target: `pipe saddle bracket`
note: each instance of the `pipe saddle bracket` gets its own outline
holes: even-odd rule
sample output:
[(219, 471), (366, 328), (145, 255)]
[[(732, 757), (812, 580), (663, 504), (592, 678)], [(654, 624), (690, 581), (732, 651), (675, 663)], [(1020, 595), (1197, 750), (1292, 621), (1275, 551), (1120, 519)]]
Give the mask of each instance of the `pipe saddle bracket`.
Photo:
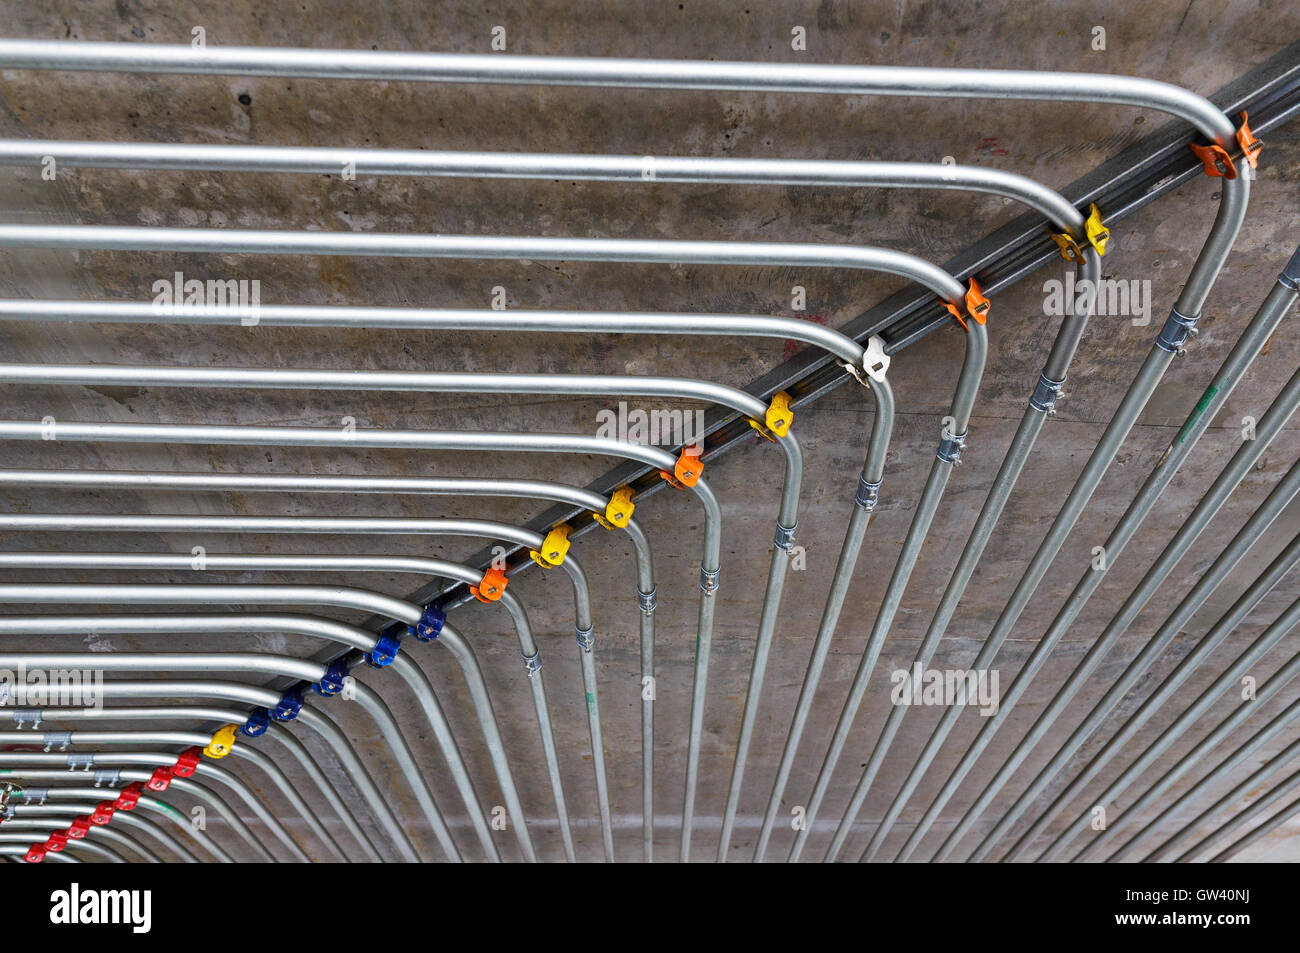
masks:
[(432, 602), (424, 607), (420, 620), (415, 625), (408, 627), (408, 633), (420, 641), (429, 642), (438, 638), (446, 622), (446, 612), (437, 602)]
[(1109, 230), (1103, 223), (1100, 211), (1095, 202), (1090, 204), (1089, 215), (1085, 222), (1085, 230), (1088, 241), (1096, 250), (1099, 256), (1104, 257), (1107, 249), (1107, 245), (1110, 235)]
[(695, 486), (703, 472), (704, 466), (701, 457), (703, 450), (701, 445), (688, 445), (683, 448), (674, 468), (674, 473), (670, 475), (667, 471), (659, 470), (659, 476), (676, 488), (681, 489)]
[(1242, 123), (1235, 136), (1244, 156), (1252, 169), (1257, 169), (1259, 155), (1262, 150), (1263, 144), (1249, 128), (1247, 111), (1243, 111), (1241, 115)]
[(508, 582), (505, 572), (496, 568), (489, 568), (484, 574), (479, 584), (470, 588), (470, 592), (478, 601), (486, 603), (499, 601), (504, 593)]
[[(991, 306), (989, 300), (982, 294), (979, 284), (973, 276), (969, 280), (969, 287), (963, 299), (968, 316), (980, 325), (985, 324)], [(955, 303), (945, 301), (944, 306), (965, 331), (969, 330), (966, 320)]]
[[(1237, 179), (1238, 171), (1231, 157), (1225, 148), (1218, 144), (1201, 145), (1193, 143), (1188, 147), (1203, 162), (1205, 175), (1230, 179)], [(1264, 143), (1254, 135), (1249, 126), (1247, 112), (1243, 111), (1241, 115), (1241, 125), (1235, 133), (1235, 138), (1244, 158), (1252, 170), (1257, 168), (1259, 155)]]
[(635, 508), (633, 501), (633, 490), (627, 486), (622, 486), (612, 494), (603, 514), (593, 511), (591, 515), (598, 524), (609, 530), (620, 528), (625, 528), (628, 524)]
[(565, 523), (561, 523), (552, 528), (545, 538), (541, 550), (529, 550), (529, 556), (538, 566), (544, 569), (550, 569), (562, 564), (571, 545), (569, 538), (571, 527)]
[(773, 435), (784, 437), (788, 434), (794, 416), (791, 406), (792, 397), (785, 391), (780, 391), (774, 395), (765, 415), (764, 424), (750, 418), (748, 422), (759, 434), (770, 441), (774, 440)]

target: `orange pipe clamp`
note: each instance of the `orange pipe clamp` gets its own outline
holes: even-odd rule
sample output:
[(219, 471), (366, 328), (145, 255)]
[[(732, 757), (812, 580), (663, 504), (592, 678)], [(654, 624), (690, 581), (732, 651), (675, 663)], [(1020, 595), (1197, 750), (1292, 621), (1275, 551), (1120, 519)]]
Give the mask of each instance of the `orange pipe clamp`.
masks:
[[(1189, 146), (1193, 152), (1204, 163), (1204, 170), (1207, 175), (1229, 179), (1237, 179), (1238, 172), (1228, 152), (1218, 144), (1203, 146), (1194, 143)], [(1242, 151), (1244, 157), (1252, 169), (1257, 168), (1258, 160), (1263, 144), (1249, 128), (1247, 112), (1242, 112), (1242, 126), (1236, 131), (1236, 140)]]
[(658, 474), (676, 488), (692, 487), (697, 484), (705, 465), (700, 458), (702, 453), (702, 447), (695, 445), (689, 445), (683, 448), (674, 468), (674, 474), (670, 474), (666, 471), (660, 470)]
[(494, 568), (489, 568), (484, 574), (478, 586), (470, 586), (470, 592), (479, 602), (495, 602), (500, 600), (507, 586), (507, 578), (504, 571)]
[[(969, 280), (969, 287), (964, 297), (964, 301), (969, 317), (981, 325), (985, 324), (990, 307), (990, 302), (981, 292), (980, 286), (972, 276)], [(969, 330), (966, 321), (955, 304), (944, 302), (945, 307), (959, 323), (964, 330)]]

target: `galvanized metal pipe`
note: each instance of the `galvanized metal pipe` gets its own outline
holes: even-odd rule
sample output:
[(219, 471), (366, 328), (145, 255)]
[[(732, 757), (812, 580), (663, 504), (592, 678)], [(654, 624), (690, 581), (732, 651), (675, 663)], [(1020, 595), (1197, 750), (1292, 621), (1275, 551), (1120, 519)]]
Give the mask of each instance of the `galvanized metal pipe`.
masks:
[[(950, 409), (951, 423), (945, 423), (937, 453), (874, 622), (861, 660), (840, 715), (806, 809), (803, 826), (797, 833), (788, 859), (792, 862), (798, 860), (820, 808), (835, 768), (846, 746), (849, 732), (863, 700), (880, 651), (896, 614), (954, 466), (958, 463), (968, 432), (970, 417), (987, 358), (987, 334), (982, 323), (970, 321), (965, 339), (966, 351)], [(828, 607), (827, 629), (832, 633), (838, 620), (838, 608)], [(834, 842), (826, 859), (832, 859), (839, 848)]]
[[(62, 723), (103, 720), (122, 721), (173, 721), (191, 719), (224, 724), (231, 723), (243, 725), (249, 716), (247, 710), (187, 705), (170, 705), (161, 707), (117, 706), (107, 709), (79, 708), (43, 708), (37, 714), (38, 722)], [(371, 862), (383, 862), (377, 849), (361, 829), (351, 808), (347, 806), (307, 748), (281, 722), (272, 722), (266, 726), (265, 736), (286, 747), (298, 766), (311, 780)], [(75, 556), (80, 554), (33, 554), (34, 555)], [(11, 554), (0, 554), (0, 565), (4, 564), (3, 557)]]
[(122, 226), (57, 226), (0, 224), (0, 247), (235, 254), (330, 255), (505, 260), (678, 263), (761, 266), (798, 266), (874, 270), (908, 278), (928, 287), (950, 304), (961, 305), (965, 289), (949, 274), (923, 259), (889, 249), (850, 245), (668, 240), (558, 238), (519, 236), (458, 236), (365, 232), (318, 232), (281, 230)]
[[(374, 635), (330, 620), (307, 617), (301, 626), (296, 618), (239, 614), (206, 621), (199, 617), (100, 616), (86, 617), (64, 616), (0, 617), (0, 634), (31, 634), (84, 633), (89, 627), (101, 631), (264, 631), (269, 628), (337, 639), (349, 638), (373, 648)], [(137, 653), (109, 656), (101, 654), (98, 660), (70, 654), (59, 657), (87, 662), (81, 668), (112, 671), (148, 671), (147, 660), (166, 660), (180, 671), (234, 670), (266, 672), (318, 682), (327, 676), (324, 664), (274, 655)], [(458, 853), (414, 758), (389, 709), (369, 687), (354, 679), (354, 699), (373, 717), (388, 742), (394, 746), (394, 754), (448, 856), (460, 860)], [(443, 718), (440, 708), (427, 705), (433, 693), (418, 669), (402, 667), (399, 671), (415, 693), (438, 739), (446, 741), (450, 730), (433, 719)], [(454, 779), (458, 772), (468, 779), (468, 773), (452, 742), (450, 751), (443, 749)], [(95, 601), (92, 591), (100, 587), (87, 586), (81, 597), (84, 601)], [(477, 798), (466, 803), (472, 820), (478, 805)], [(489, 858), (500, 860), (488, 833)], [(73, 595), (52, 594), (49, 601), (68, 601)], [(30, 659), (42, 656), (23, 656), (31, 667), (43, 667)], [(101, 600), (109, 604), (130, 596), (114, 599), (110, 596)], [(221, 601), (220, 593), (211, 593), (207, 599)], [(77, 587), (51, 587), (57, 590)]]
[[(248, 517), (71, 516), (53, 514), (34, 517), (28, 515), (20, 517), (0, 516), (0, 527), (84, 532), (88, 530), (214, 532), (363, 533), (429, 534), (489, 536), (540, 549), (542, 536), (505, 524), (476, 520), (439, 519)], [(585, 574), (575, 558), (569, 557), (560, 564), (574, 584), (576, 625), (581, 653), (590, 651), (584, 644), (593, 630), (590, 599)], [(720, 514), (715, 496), (701, 479), (693, 488), (713, 518), (707, 522), (705, 534), (705, 564), (717, 566), (720, 553)], [(595, 750), (592, 757), (597, 769), (597, 793), (604, 812), (608, 814), (607, 796), (602, 799), (603, 751)], [(702, 586), (701, 621), (712, 626), (711, 593)], [(589, 731), (598, 736), (599, 709), (588, 702)], [(622, 445), (663, 455), (671, 466), (671, 457), (655, 448)], [(701, 736), (703, 698), (699, 702)], [(554, 449), (556, 445), (543, 443), (538, 446)], [(612, 853), (612, 844), (606, 844), (607, 856)], [(605, 444), (617, 442), (589, 438)], [(717, 570), (711, 574), (716, 582)]]
[[(117, 852), (100, 844), (90, 842), (86, 839), (69, 839), (63, 850), (73, 849), (75, 853), (84, 851), (87, 855), (108, 863), (126, 863), (127, 861)], [(19, 832), (8, 833), (0, 831), (0, 843), (25, 843), (31, 846), (34, 838), (30, 835), (25, 835)]]
[[(1189, 676), (1248, 616), (1283, 578), (1300, 563), (1300, 538), (1299, 534), (1214, 625), (1189, 653), (1110, 739), (1080, 774), (1085, 783), (1095, 775), (1097, 767), (1112, 759), (1159, 707), (1168, 701)], [(1274, 642), (1261, 636), (1244, 652), (1169, 725), (1093, 802), (1102, 803), (1112, 801), (1162, 754), (1198, 719), (1212, 709), (1216, 701), (1238, 684), (1240, 678), (1274, 646)], [(1063, 850), (1077, 831), (1071, 826), (1065, 828), (1039, 857), (1040, 861), (1051, 860)], [(1076, 791), (1067, 789), (1057, 798), (1062, 802)]]
[[(128, 823), (123, 825), (137, 836), (131, 838), (121, 829), (115, 830), (99, 825), (91, 826), (95, 836), (137, 852), (147, 863), (162, 863), (161, 858), (143, 844), (142, 834), (147, 834), (169, 849), (171, 844), (176, 843), (175, 839), (158, 825), (141, 816), (134, 825)], [(22, 829), (50, 831), (63, 830), (69, 825), (60, 821), (41, 817), (18, 818), (10, 817), (4, 821), (3, 830)], [(93, 788), (62, 788), (56, 789), (78, 792), (74, 796), (96, 798), (104, 793)], [(21, 776), (53, 774), (58, 776), (49, 780), (66, 780), (66, 772), (20, 771)], [(213, 854), (221, 862), (231, 862), (228, 855), (218, 847), (219, 854)], [(184, 862), (198, 862), (184, 860), (184, 847), (175, 855)], [(155, 809), (160, 802), (152, 799)], [(167, 810), (176, 811), (170, 805), (166, 805)]]
[[(1300, 376), (1298, 372), (1261, 420), (1256, 439), (1243, 444), (1114, 617), (973, 804), (948, 837), (935, 859), (946, 858), (1069, 704), (1111, 647), (1118, 641), (1248, 472), (1287, 419), (1300, 407)], [(1104, 570), (1090, 569), (1082, 577), (1017, 678), (1036, 671), (1036, 660), (1046, 659), (1077, 618), (1191, 452), (1298, 297), (1284, 272), (1225, 360), (1148, 479), (1103, 544), (1106, 566)], [(1153, 639), (1114, 684), (978, 846), (971, 859), (980, 860), (989, 857), (998, 838), (1003, 836), (1097, 727), (1165, 646)], [(1056, 814), (1051, 808), (1039, 816), (1022, 839), (1027, 844)], [(1300, 279), (1300, 253), (1293, 258), (1296, 275)], [(1013, 848), (1007, 859), (1017, 856), (1018, 848)]]
[[(126, 863), (125, 859), (115, 851), (103, 845), (90, 842), (86, 839), (68, 839), (67, 843), (63, 849), (78, 852), (84, 852), (90, 856), (107, 863)], [(7, 844), (24, 843), (31, 847), (34, 839), (32, 835), (15, 831), (11, 833), (7, 832), (0, 832), (0, 843)]]
[[(1219, 766), (1236, 774), (1246, 759), (1276, 737), (1300, 716), (1300, 699), (1296, 699), (1281, 712), (1234, 749), (1230, 755), (1222, 760)], [(1175, 821), (1178, 813), (1187, 807), (1203, 793), (1203, 785), (1198, 782), (1161, 811), (1154, 824), (1146, 825), (1130, 838), (1122, 847), (1107, 858), (1107, 862), (1114, 862), (1131, 852), (1146, 833), (1160, 828), (1166, 820)], [(1190, 838), (1199, 818), (1142, 859), (1142, 863), (1152, 863), (1166, 859), (1171, 852)], [(1264, 771), (1280, 759), (1281, 754), (1265, 764), (1259, 771)], [(1088, 851), (1080, 851), (1080, 857)]]
[[(928, 667), (980, 560), (1048, 415), (1055, 413), (1055, 402), (1095, 305), (1093, 298), (1078, 312), (1065, 317), (1021, 421), (956, 564), (912, 666)], [(867, 797), (907, 712), (907, 706), (895, 706), (890, 712), (851, 798), (836, 836), (840, 846)], [(793, 748), (789, 741), (765, 819), (755, 857), (761, 859), (780, 803), (780, 796), (797, 752), (797, 740), (802, 731), (802, 722), (798, 735), (792, 731)], [(852, 557), (855, 561), (876, 495), (865, 472), (862, 479), (865, 492), (860, 494), (848, 535), (858, 535)], [(829, 650), (834, 623), (848, 589), (847, 573), (836, 593), (835, 614), (822, 617), (833, 625), (829, 631), (819, 630), (818, 639), (821, 656), (816, 668), (818, 677)], [(1100, 259), (1095, 249), (1089, 247), (1079, 268), (1081, 279), (1095, 285), (1100, 277)], [(813, 701), (810, 692), (805, 702), (801, 694), (804, 721)]]
[[(1156, 851), (1144, 858), (1143, 862), (1154, 862), (1165, 858), (1192, 839), (1196, 831), (1208, 827), (1213, 817), (1228, 810), (1239, 801), (1251, 797), (1253, 793), (1259, 790), (1281, 769), (1285, 767), (1300, 754), (1300, 739), (1297, 739), (1221, 797), (1168, 840)], [(1187, 851), (1177, 857), (1175, 861), (1191, 856), (1194, 851)]]
[(205, 46), (72, 41), (0, 40), (0, 67), (24, 69), (265, 76), (495, 84), (769, 91), (829, 94), (1095, 102), (1161, 110), (1187, 121), (1225, 148), (1233, 147), (1233, 128), (1212, 103), (1182, 88), (1152, 80), (1119, 75), (1018, 70), (986, 70), (913, 67), (729, 62), (649, 59), (326, 50), (274, 47)]
[[(240, 653), (133, 653), (129, 655), (110, 653), (69, 653), (47, 654), (25, 653), (20, 655), (0, 654), (0, 665), (116, 671), (141, 672), (170, 667), (170, 671), (234, 671), (288, 676), (314, 682), (322, 680), (326, 674), (325, 666), (310, 661), (272, 655)], [(395, 759), (429, 817), (430, 824), (449, 858), (458, 861), (460, 856), (418, 768), (416, 761), (387, 706), (364, 683), (354, 682), (354, 698), (375, 721), (394, 751)], [(307, 857), (274, 817), (258, 802), (246, 798), (250, 806), (298, 860), (308, 862)], [(199, 769), (229, 775), (206, 761)]]
[[(72, 746), (91, 747), (122, 745), (158, 746), (170, 745), (206, 747), (212, 736), (193, 732), (168, 731), (73, 731), (61, 735), (60, 741)], [(347, 860), (314, 812), (271, 758), (252, 747), (236, 744), (231, 753), (243, 760), (249, 761), (265, 773), (311, 831), (340, 860)], [(24, 731), (0, 731), (0, 744), (23, 745), (34, 739), (32, 733)]]
[(936, 163), (707, 157), (532, 153), (248, 145), (0, 139), (0, 166), (40, 167), (48, 155), (64, 168), (112, 168), (142, 170), (209, 171), (337, 174), (346, 166), (358, 176), (412, 176), (611, 181), (650, 183), (724, 183), (761, 185), (907, 188), (981, 192), (1012, 198), (1036, 210), (1058, 228), (1082, 238), (1084, 218), (1062, 195), (1027, 177), (992, 169)]
[[(305, 705), (296, 719), (319, 734), (368, 804), (371, 810), (406, 862), (417, 862), (419, 857), (409, 838), (344, 734), (322, 713)], [(278, 704), (282, 694), (262, 687), (227, 681), (152, 680), (146, 681), (112, 680), (97, 686), (98, 695), (106, 699), (171, 698), (214, 698), (258, 707), (271, 708)], [(264, 851), (260, 844), (253, 840), (257, 850)], [(182, 779), (177, 779), (172, 783), (179, 784)], [(268, 853), (264, 859), (272, 860)]]
[[(179, 809), (159, 798), (142, 793), (138, 801), (138, 808), (162, 816), (186, 833), (200, 846), (220, 863), (235, 863), (234, 859), (201, 827), (197, 825)], [(186, 849), (164, 828), (137, 814), (114, 813), (114, 822), (123, 824), (138, 833), (145, 832), (188, 863), (199, 863), (198, 858)], [(43, 804), (46, 800), (58, 801), (70, 798), (85, 798), (95, 802), (105, 798), (105, 789), (101, 787), (60, 785), (55, 787), (25, 788), (23, 794), (26, 800), (36, 800)], [(20, 769), (15, 770), (14, 776), (36, 780), (75, 781), (77, 777), (66, 771), (50, 771), (46, 769)], [(116, 772), (119, 781), (146, 781), (151, 777), (151, 773), (126, 770)], [(95, 824), (91, 829), (104, 837), (113, 834), (123, 838), (122, 832)], [(110, 785), (108, 792), (116, 794)], [(134, 847), (135, 842), (125, 839)], [(221, 801), (212, 794), (214, 801)], [(159, 862), (155, 856), (152, 862)], [(58, 822), (48, 822), (53, 826)]]
[[(983, 646), (973, 668), (985, 668), (1005, 640), (1081, 514), (1173, 358), (1195, 322), (1209, 288), (1231, 246), (1244, 215), (1249, 185), (1232, 191), (1224, 188), (1215, 224), (1172, 313), (1038, 549)], [(908, 859), (1025, 689), (1032, 674), (1022, 669), (1000, 701), (998, 713), (984, 723), (977, 739), (945, 782), (896, 859)], [(874, 860), (901, 810), (944, 742), (964, 706), (958, 705), (948, 709), (859, 860)]]
[[(203, 586), (158, 585), (52, 585), (0, 586), (0, 603), (12, 602), (169, 605), (202, 605), (238, 603), (332, 605), (378, 611), (412, 624), (420, 620), (419, 607), (377, 593), (337, 587), (205, 585)], [(199, 632), (258, 633), (271, 630), (325, 638), (368, 653), (377, 643), (374, 634), (330, 619), (301, 615), (242, 613), (228, 616), (77, 616), (0, 617), (0, 634), (81, 634), (88, 630), (100, 632)], [(490, 831), (461, 756), (432, 689), (422, 671), (405, 660), (392, 666), (414, 693), (443, 752), (482, 845), (489, 857), (499, 859)], [(516, 824), (524, 819), (499, 742), (494, 747), (489, 734), (489, 746), (497, 748), (493, 764), (506, 770), (501, 782)], [(477, 668), (472, 656), (461, 665), (468, 681), (474, 682)], [(531, 854), (531, 842), (526, 832), (520, 838), (526, 854)], [(496, 725), (489, 708), (480, 717)]]
[[(121, 830), (114, 830), (97, 825), (93, 830), (97, 830), (96, 839), (103, 839), (118, 848), (130, 851), (137, 855), (146, 863), (162, 863), (161, 859), (138, 842), (129, 837)], [(61, 831), (63, 826), (54, 821), (32, 820), (19, 820), (15, 818), (6, 821), (3, 830), (13, 832), (0, 834), (9, 843), (18, 842), (21, 830)], [(86, 796), (85, 789), (78, 789)], [(32, 838), (28, 837), (23, 838), (30, 842)]]
[[(343, 371), (276, 369), (46, 365), (0, 365), (0, 383), (72, 383), (88, 385), (128, 382), (133, 386), (173, 386), (245, 388), (444, 392), (666, 396), (704, 400), (732, 408), (754, 420), (764, 419), (766, 405), (743, 391), (709, 382), (670, 378), (585, 375), (530, 375)], [(768, 649), (775, 629), (797, 517), (803, 466), (801, 450), (794, 435), (773, 435), (785, 454), (786, 467), (777, 522), (777, 541), (760, 619), (755, 664), (758, 680), (749, 691), (755, 705), (746, 708), (733, 784), (737, 797)], [(589, 647), (584, 646), (582, 658), (588, 710), (594, 714), (591, 722), (593, 751), (601, 748), (601, 730), (595, 707), (595, 673)], [(613, 862), (610, 812), (603, 810), (600, 815), (606, 839), (606, 859)], [(729, 803), (727, 817), (734, 820), (735, 802)], [(684, 858), (689, 855), (689, 835), (685, 836)], [(597, 788), (606, 784), (601, 771)], [(730, 824), (724, 821), (724, 831), (729, 832)]]
[[(1123, 750), (1121, 739), (1127, 739), (1161, 705), (1169, 699), (1186, 678), (1231, 631), (1232, 625), (1226, 628), (1216, 625), (1180, 663), (1177, 669), (1167, 677), (1143, 705), (1093, 758), (1067, 787), (1063, 789), (1043, 816), (1050, 820), (1064, 805), (1065, 801), (1076, 793), (1116, 754)], [(1152, 637), (1079, 726), (1066, 744), (1072, 752), (1101, 724), (1117, 702), (1168, 647), (1178, 632), (1173, 616)], [(1283, 413), (1285, 401), (1281, 395), (1270, 412), (1276, 411), (1267, 432), (1261, 427), (1256, 436), (1262, 446), (1256, 447), (1253, 442), (1244, 445), (1229, 466), (1220, 477), (1228, 477), (1226, 488), (1221, 488), (1219, 479), (1211, 490), (1215, 500), (1208, 494), (1202, 503), (1209, 501), (1217, 507), (1245, 476), (1289, 415), (1300, 405), (1300, 374), (1292, 380), (1297, 385), (1288, 411)], [(1286, 550), (1234, 606), (1233, 614), (1243, 618), (1246, 596), (1257, 593), (1260, 599), (1267, 590), (1259, 588), (1267, 581), (1279, 579), (1294, 563), (1286, 562), (1291, 550)], [(1199, 505), (1183, 524), (1170, 545), (1178, 544), (1184, 552), (1191, 544), (1191, 539), (1183, 545), (1185, 532), (1201, 514), (1203, 508)], [(1124, 627), (1139, 613), (1145, 600), (1131, 607), (1132, 595), (1121, 611)], [(1262, 506), (1286, 505), (1290, 499), (1270, 496)], [(1163, 570), (1166, 576), (1172, 567), (1163, 555), (1152, 568)], [(1036, 823), (1023, 839), (1026, 846), (1030, 837), (1037, 835), (1045, 825)], [(1176, 613), (1181, 625), (1190, 618), (1181, 603)], [(1234, 545), (1253, 526), (1249, 522), (1232, 541)], [(1293, 482), (1288, 487), (1293, 496), (1300, 484)], [(1060, 845), (1054, 843), (1048, 852), (1053, 855)], [(1011, 852), (1018, 855), (1022, 846), (1018, 843)], [(1204, 602), (1205, 595), (1196, 598), (1197, 607)], [(1263, 528), (1251, 532), (1256, 540)], [(1205, 523), (1201, 524), (1191, 535), (1193, 539)], [(1238, 467), (1239, 456), (1247, 456)], [(1247, 450), (1258, 451), (1250, 454), (1242, 454)], [(1185, 598), (1193, 599), (1194, 591)], [(1275, 491), (1284, 487), (1280, 482)]]
[[(242, 819), (212, 790), (189, 779), (173, 778), (172, 785), (180, 792), (188, 794), (219, 815), (263, 863), (277, 861), (252, 833)], [(60, 770), (39, 766), (57, 764), (65, 755), (6, 753), (5, 763), (18, 766), (8, 770), (11, 775), (44, 780), (77, 780), (77, 775), (68, 764)], [(202, 839), (183, 814), (166, 802), (158, 801), (146, 807), (163, 816), (183, 830), (221, 862), (233, 862), (233, 858), (210, 839)], [(104, 754), (96, 752), (92, 755), (105, 763), (142, 764), (152, 767), (169, 765), (175, 762), (175, 755), (161, 752)], [(194, 856), (160, 828), (146, 828), (166, 847), (183, 857)], [(147, 781), (152, 775), (151, 771), (138, 772), (139, 776), (129, 770), (113, 770), (118, 777)], [(238, 780), (231, 788), (247, 803), (252, 803), (252, 794)], [(203, 772), (225, 783), (234, 776), (220, 770)]]
[[(1300, 798), (1292, 802), (1210, 859), (1209, 863), (1224, 863), (1274, 830), (1300, 813)], [(1288, 778), (1285, 793), (1290, 793), (1296, 789), (1296, 782), (1300, 780), (1300, 772)]]
[[(1156, 803), (1157, 799), (1220, 744), (1239, 735), (1242, 727), (1255, 711), (1300, 675), (1300, 652), (1293, 656), (1259, 687), (1250, 703), (1241, 705), (1147, 788), (1126, 811), (1087, 845), (1074, 859), (1080, 860), (1097, 855), (1103, 845), (1111, 841), (1113, 834), (1142, 811)], [(1300, 699), (1296, 699), (1280, 714), (1244, 742), (1238, 742), (1230, 754), (1174, 803), (1180, 807), (1215, 782), (1232, 776), (1250, 755), (1279, 734), (1300, 715)], [(1300, 624), (1300, 600), (1296, 600), (1265, 632), (1269, 638), (1280, 638)], [(1155, 827), (1144, 826), (1106, 860), (1114, 860), (1130, 851), (1141, 836)], [(1166, 815), (1163, 811), (1159, 819), (1164, 820)]]
[[(0, 856), (19, 857), (25, 857), (29, 849), (21, 846), (0, 844)], [(46, 855), (45, 859), (60, 863), (83, 863), (80, 859), (65, 852), (51, 852)]]

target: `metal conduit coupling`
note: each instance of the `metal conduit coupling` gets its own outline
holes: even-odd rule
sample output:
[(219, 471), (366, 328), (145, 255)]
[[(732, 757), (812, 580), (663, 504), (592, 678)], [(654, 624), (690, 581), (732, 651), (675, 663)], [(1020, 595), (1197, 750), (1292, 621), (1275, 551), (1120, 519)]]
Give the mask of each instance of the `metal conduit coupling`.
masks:
[(89, 772), (94, 766), (94, 759), (95, 757), (93, 753), (69, 753), (66, 757), (66, 763), (70, 771), (75, 771), (79, 770)]
[(46, 732), (43, 737), (43, 750), (48, 753), (56, 746), (62, 751), (67, 749), (71, 744), (71, 732), (67, 731), (56, 731), (54, 732)]
[(576, 640), (583, 652), (590, 652), (594, 647), (594, 626), (589, 626), (586, 628), (576, 628)]
[(1300, 247), (1295, 252), (1279, 276), (1279, 282), (1292, 291), (1300, 291)]
[(652, 615), (657, 607), (657, 586), (648, 592), (643, 592), (637, 589), (637, 596), (638, 606), (641, 612), (647, 616)]
[(961, 453), (966, 445), (967, 434), (954, 435), (945, 427), (942, 432), (941, 441), (937, 453), (938, 459), (956, 466), (961, 463)]
[(1061, 394), (1065, 380), (1055, 381), (1051, 379), (1044, 373), (1040, 373), (1040, 377), (1030, 400), (1030, 406), (1039, 411), (1049, 416), (1055, 416), (1055, 402)]
[(1189, 317), (1180, 313), (1178, 309), (1174, 306), (1156, 341), (1156, 346), (1170, 353), (1182, 354), (1189, 336), (1194, 336), (1197, 332), (1195, 326), (1198, 317)]
[(700, 589), (707, 595), (711, 595), (717, 592), (719, 587), (719, 583), (720, 569), (711, 572), (707, 569), (701, 568), (700, 575)]
[(774, 546), (779, 549), (789, 554), (793, 550), (796, 527), (785, 527), (778, 522), (774, 539)]
[(524, 662), (527, 675), (531, 678), (539, 673), (542, 667), (542, 663), (540, 657), (540, 649), (531, 655), (521, 655)]
[(855, 504), (865, 510), (872, 510), (878, 505), (879, 493), (882, 483), (881, 481), (873, 482), (869, 481), (864, 477), (860, 475), (857, 491), (855, 495)]

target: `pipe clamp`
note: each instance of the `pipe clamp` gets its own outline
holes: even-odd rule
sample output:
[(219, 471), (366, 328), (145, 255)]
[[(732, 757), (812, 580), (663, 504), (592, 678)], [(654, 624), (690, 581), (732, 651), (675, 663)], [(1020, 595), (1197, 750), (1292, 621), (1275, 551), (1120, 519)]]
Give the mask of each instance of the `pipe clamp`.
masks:
[(95, 770), (93, 780), (93, 786), (97, 788), (102, 786), (113, 787), (117, 786), (120, 781), (120, 771), (116, 768), (99, 768)]
[(442, 630), (446, 620), (446, 614), (443, 608), (436, 602), (432, 602), (424, 607), (420, 620), (415, 625), (408, 628), (408, 633), (420, 641), (428, 642), (437, 639)]
[(39, 728), (42, 718), (43, 709), (37, 708), (16, 708), (10, 713), (17, 729), (22, 730), (29, 721), (33, 729)]

